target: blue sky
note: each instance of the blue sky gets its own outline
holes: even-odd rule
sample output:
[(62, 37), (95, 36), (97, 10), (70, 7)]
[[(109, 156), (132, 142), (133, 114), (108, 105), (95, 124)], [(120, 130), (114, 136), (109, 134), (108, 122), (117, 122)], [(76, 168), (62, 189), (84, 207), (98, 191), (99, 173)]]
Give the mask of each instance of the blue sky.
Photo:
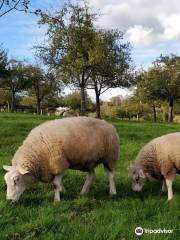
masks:
[[(39, 27), (37, 23), (38, 19), (34, 14), (26, 14), (22, 12), (14, 11), (8, 14), (3, 16), (0, 20), (0, 44), (3, 44), (3, 47), (7, 49), (10, 57), (14, 57), (20, 59), (26, 59), (32, 62), (34, 61), (34, 53), (33, 46), (43, 41), (45, 32), (45, 27)], [(30, 10), (38, 9), (49, 10), (62, 5), (63, 1), (38, 0), (32, 0), (30, 6)], [(56, 5), (53, 4), (56, 3)]]
[[(161, 53), (166, 54), (173, 53), (180, 54), (180, 1), (174, 0), (169, 1), (169, 0), (117, 0), (91, 0), (90, 3), (91, 7), (96, 11), (103, 13), (97, 23), (100, 27), (117, 28), (126, 32), (124, 39), (130, 41), (133, 47), (132, 52), (132, 56), (134, 63), (137, 67), (143, 67), (147, 68)], [(27, 14), (20, 12), (14, 11), (0, 18), (0, 44), (3, 44), (3, 47), (7, 49), (10, 57), (18, 58), (20, 60), (25, 59), (31, 62), (34, 62), (34, 51), (32, 47), (43, 42), (45, 31), (45, 27), (38, 28), (37, 23), (38, 18), (31, 14)], [(50, 10), (59, 8), (63, 3), (63, 1), (53, 0), (31, 0), (30, 10), (37, 9)], [(105, 98), (109, 98), (113, 95), (121, 94), (125, 95), (128, 92), (116, 89), (118, 90), (112, 90), (105, 94)]]

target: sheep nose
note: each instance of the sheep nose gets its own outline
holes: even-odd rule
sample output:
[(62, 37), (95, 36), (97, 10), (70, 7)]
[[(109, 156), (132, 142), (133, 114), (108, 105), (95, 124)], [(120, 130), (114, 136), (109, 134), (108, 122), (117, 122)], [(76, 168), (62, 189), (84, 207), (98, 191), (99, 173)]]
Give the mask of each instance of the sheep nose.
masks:
[(18, 201), (18, 200), (13, 199), (9, 197), (6, 197), (6, 199), (9, 203), (10, 202), (14, 203)]

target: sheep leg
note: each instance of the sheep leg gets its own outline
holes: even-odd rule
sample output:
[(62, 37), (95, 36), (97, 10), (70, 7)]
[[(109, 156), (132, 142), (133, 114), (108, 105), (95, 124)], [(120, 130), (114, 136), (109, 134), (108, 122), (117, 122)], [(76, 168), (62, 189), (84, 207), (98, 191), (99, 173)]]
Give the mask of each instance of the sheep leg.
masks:
[(91, 171), (87, 173), (89, 174), (87, 174), (85, 182), (81, 191), (81, 193), (82, 195), (88, 193), (92, 184), (92, 181), (95, 175), (95, 174), (94, 170)]
[(165, 180), (168, 192), (168, 201), (172, 199), (173, 197), (173, 195), (172, 184), (174, 180), (176, 175), (176, 171), (172, 172), (171, 174), (167, 174), (169, 175), (165, 177)]
[(55, 188), (54, 201), (60, 201), (60, 192), (61, 192), (65, 191), (62, 181), (63, 174), (62, 174), (55, 176), (53, 182), (55, 186)]
[(162, 188), (162, 192), (167, 192), (167, 187), (165, 179), (163, 181)]
[(104, 170), (106, 170), (109, 181), (109, 189), (110, 187), (109, 194), (112, 195), (116, 195), (117, 194), (116, 189), (114, 177), (114, 172), (107, 169)]
[(171, 200), (173, 197), (172, 182), (172, 180), (168, 179), (166, 179), (166, 183), (168, 191), (168, 200)]

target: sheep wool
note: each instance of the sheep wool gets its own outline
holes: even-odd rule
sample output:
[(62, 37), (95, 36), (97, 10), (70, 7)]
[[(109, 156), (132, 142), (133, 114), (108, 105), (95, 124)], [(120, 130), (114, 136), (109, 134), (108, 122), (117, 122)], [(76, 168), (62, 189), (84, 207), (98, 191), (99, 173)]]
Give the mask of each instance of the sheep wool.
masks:
[(49, 121), (33, 129), (15, 154), (12, 161), (12, 165), (17, 165), (32, 173), (33, 176), (39, 180), (47, 182), (52, 180), (54, 176), (62, 173), (67, 169), (78, 169), (84, 171), (89, 171), (95, 168), (96, 164), (103, 163), (105, 167), (111, 171), (115, 169), (119, 156), (119, 138), (114, 127), (105, 121), (87, 117), (71, 117), (73, 118), (68, 118)]
[(173, 133), (162, 136), (154, 139), (142, 148), (137, 157), (135, 161), (135, 165), (141, 167), (145, 172), (150, 174), (152, 177), (159, 178), (168, 176), (168, 174), (170, 174), (175, 171), (177, 172), (180, 171), (180, 132), (176, 132), (178, 133)]

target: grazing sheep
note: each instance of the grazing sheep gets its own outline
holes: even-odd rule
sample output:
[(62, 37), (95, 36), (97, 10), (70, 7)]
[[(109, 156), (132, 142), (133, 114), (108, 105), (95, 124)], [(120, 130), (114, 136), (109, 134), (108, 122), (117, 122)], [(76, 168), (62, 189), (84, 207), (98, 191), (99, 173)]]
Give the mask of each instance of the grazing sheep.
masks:
[(141, 149), (136, 159), (134, 164), (129, 166), (129, 177), (132, 183), (132, 189), (135, 191), (141, 191), (143, 186), (147, 180), (151, 180), (153, 178), (158, 178), (163, 180), (162, 191), (168, 191), (168, 200), (171, 200), (173, 197), (172, 184), (174, 180), (176, 175), (180, 170), (180, 132), (169, 134), (156, 138), (151, 141)]
[(103, 164), (108, 175), (110, 188), (110, 194), (116, 194), (116, 189), (114, 179), (114, 172), (117, 161), (119, 157), (119, 138), (113, 126), (102, 120), (86, 117), (73, 117), (59, 120), (53, 120), (45, 123), (33, 129), (15, 154), (12, 161), (12, 166), (3, 166), (7, 172), (5, 175), (5, 179), (7, 186), (7, 199), (17, 201), (26, 188), (36, 180), (47, 182), (53, 181), (56, 188), (54, 199), (56, 201), (60, 201), (60, 192), (64, 191), (62, 180), (64, 172), (68, 169), (76, 169), (88, 172), (81, 194), (88, 193), (94, 176), (95, 175), (94, 170), (97, 165), (101, 163)]

